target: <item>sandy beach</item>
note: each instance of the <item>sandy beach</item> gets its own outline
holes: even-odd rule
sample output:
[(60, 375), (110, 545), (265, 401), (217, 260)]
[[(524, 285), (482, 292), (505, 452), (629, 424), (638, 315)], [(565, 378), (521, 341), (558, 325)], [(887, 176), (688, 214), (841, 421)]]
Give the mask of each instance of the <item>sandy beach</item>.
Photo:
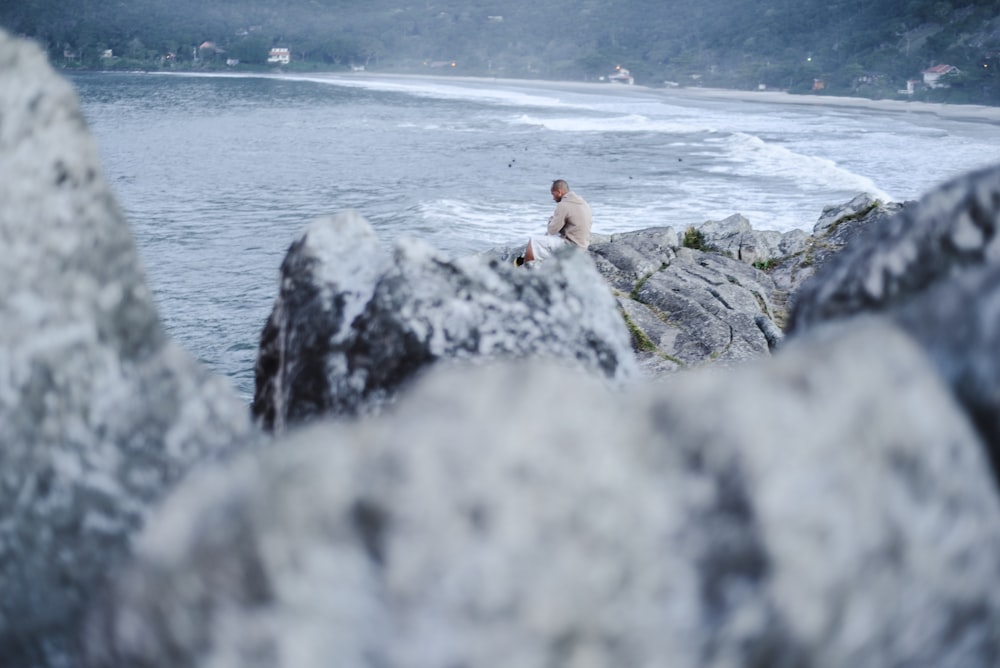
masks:
[(555, 89), (597, 92), (613, 87), (618, 92), (631, 91), (637, 93), (658, 95), (668, 99), (721, 99), (751, 103), (784, 104), (869, 109), (882, 112), (924, 114), (952, 120), (983, 122), (1000, 124), (1000, 106), (968, 105), (899, 100), (876, 100), (858, 97), (792, 94), (781, 91), (754, 91), (698, 87), (677, 87), (657, 88), (640, 85), (625, 86), (620, 84), (529, 79), (500, 78), (422, 74), (402, 74), (386, 72), (362, 72), (358, 73), (333, 73), (302, 75), (336, 78), (378, 78), (432, 80), (443, 83), (460, 82), (484, 86), (499, 84), (528, 87), (541, 90)]
[(485, 88), (496, 84), (532, 88), (540, 91), (557, 89), (596, 93), (610, 89), (620, 93), (650, 94), (674, 99), (715, 99), (756, 103), (853, 108), (895, 113), (927, 114), (950, 120), (982, 122), (1000, 124), (1000, 106), (935, 103), (903, 100), (875, 100), (861, 97), (797, 94), (774, 90), (756, 91), (702, 87), (655, 87), (594, 82), (429, 74), (362, 71), (358, 72), (306, 72), (204, 73), (182, 72), (161, 73), (185, 76), (245, 77), (250, 76), (295, 79), (313, 79), (353, 80), (376, 79), (428, 81), (469, 84)]
[(789, 104), (870, 109), (885, 112), (929, 114), (948, 119), (996, 123), (1000, 123), (1000, 107), (980, 105), (966, 105), (897, 100), (875, 100), (858, 97), (829, 96), (792, 94), (778, 91), (749, 91), (707, 88), (669, 88), (667, 89), (647, 89), (652, 91), (661, 93), (666, 97), (674, 96), (696, 98), (712, 98), (776, 104)]

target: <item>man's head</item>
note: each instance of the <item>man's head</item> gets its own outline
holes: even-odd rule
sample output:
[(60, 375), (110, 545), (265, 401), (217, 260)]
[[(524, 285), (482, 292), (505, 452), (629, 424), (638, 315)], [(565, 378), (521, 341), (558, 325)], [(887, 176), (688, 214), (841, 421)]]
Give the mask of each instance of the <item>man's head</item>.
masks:
[(553, 198), (557, 203), (560, 202), (564, 195), (570, 191), (569, 185), (565, 180), (557, 179), (552, 183), (551, 192)]

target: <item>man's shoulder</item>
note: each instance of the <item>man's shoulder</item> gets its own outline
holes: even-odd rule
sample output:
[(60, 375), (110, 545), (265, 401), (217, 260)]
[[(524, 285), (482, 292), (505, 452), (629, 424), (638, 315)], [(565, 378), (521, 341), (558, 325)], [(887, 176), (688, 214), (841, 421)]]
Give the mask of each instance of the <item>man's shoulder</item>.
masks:
[(573, 200), (573, 204), (578, 208), (587, 211), (589, 215), (591, 208), (587, 201), (581, 197), (577, 195), (575, 199)]

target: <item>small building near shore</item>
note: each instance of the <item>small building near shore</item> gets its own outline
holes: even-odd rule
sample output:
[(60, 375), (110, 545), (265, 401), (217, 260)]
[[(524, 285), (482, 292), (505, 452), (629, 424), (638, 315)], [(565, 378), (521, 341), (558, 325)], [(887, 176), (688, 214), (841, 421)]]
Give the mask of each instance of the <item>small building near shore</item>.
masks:
[(607, 77), (608, 82), (630, 85), (634, 85), (634, 79), (631, 75), (629, 70), (619, 65), (618, 65), (615, 72)]
[(948, 84), (941, 81), (942, 78), (951, 74), (956, 74), (960, 72), (958, 68), (954, 66), (946, 64), (939, 64), (927, 69), (922, 72), (924, 84), (931, 88), (947, 88)]
[(272, 47), (270, 50), (267, 62), (272, 63), (289, 64), (291, 59), (290, 54), (290, 49), (286, 47)]

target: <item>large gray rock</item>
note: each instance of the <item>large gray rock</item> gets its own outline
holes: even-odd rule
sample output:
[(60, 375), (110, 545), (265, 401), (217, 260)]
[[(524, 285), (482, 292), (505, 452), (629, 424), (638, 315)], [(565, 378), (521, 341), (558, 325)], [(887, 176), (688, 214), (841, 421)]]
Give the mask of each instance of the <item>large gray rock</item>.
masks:
[(326, 414), (351, 415), (374, 411), (393, 399), (420, 372), (438, 361), (469, 361), (505, 358), (556, 358), (587, 369), (619, 385), (637, 372), (627, 331), (610, 292), (585, 252), (569, 248), (549, 261), (524, 269), (482, 257), (444, 259), (422, 242), (411, 239), (398, 241), (391, 264), (386, 262), (368, 223), (357, 214), (348, 213), (315, 221), (291, 247), (282, 267), (281, 291), (262, 334), (256, 373), (255, 415), (265, 428), (281, 430), (285, 425)]
[(905, 302), (936, 282), (959, 273), (965, 268), (1000, 263), (1000, 165), (959, 177), (927, 193), (917, 205), (908, 207), (878, 225), (871, 225), (799, 290), (789, 325), (789, 332), (805, 330), (822, 322), (863, 312), (877, 312)]
[(138, 543), (136, 563), (117, 580), (113, 595), (88, 626), (87, 665), (164, 667), (477, 666), (936, 666), (991, 667), (1000, 653), (1000, 510), (975, 433), (917, 347), (883, 320), (824, 330), (785, 345), (774, 357), (725, 372), (674, 375), (668, 383), (612, 394), (590, 373), (542, 365), (436, 370), (378, 421), (319, 425), (295, 433), (272, 449), (197, 475), (172, 497)]
[(753, 229), (746, 217), (739, 214), (688, 228), (697, 237), (690, 240), (670, 227), (656, 227), (594, 239), (591, 249), (599, 272), (615, 290), (623, 314), (629, 327), (640, 368), (649, 376), (662, 376), (685, 368), (748, 360), (774, 349), (782, 341), (790, 304), (798, 287), (863, 228), (894, 213), (900, 205), (884, 204), (863, 193), (842, 206), (826, 207), (811, 236), (799, 229), (786, 232)]
[(749, 264), (763, 264), (775, 259), (791, 255), (805, 250), (808, 236), (801, 230), (793, 230), (786, 232), (753, 229), (748, 219), (738, 213), (718, 221), (708, 221), (694, 228), (702, 235), (704, 243), (707, 247)]
[(589, 249), (593, 255), (599, 272), (617, 292), (628, 294), (632, 292), (637, 284), (670, 264), (676, 256), (676, 251), (681, 247), (679, 234), (671, 227), (654, 227), (642, 230), (612, 235), (606, 239), (593, 242)]
[(844, 205), (825, 207), (812, 232), (805, 240), (804, 247), (792, 253), (778, 255), (767, 262), (766, 271), (775, 284), (774, 302), (778, 313), (776, 320), (782, 327), (786, 326), (800, 288), (819, 270), (868, 227), (879, 225), (898, 212), (905, 205), (893, 202), (885, 203), (863, 192)]
[(767, 338), (757, 318), (773, 319), (775, 312), (770, 300), (773, 287), (765, 274), (744, 263), (716, 253), (705, 253), (688, 249), (679, 249), (676, 258), (664, 269), (655, 273), (634, 290), (635, 299), (661, 312), (668, 323), (675, 323), (681, 331), (673, 341), (671, 349), (664, 352), (690, 366), (706, 362), (742, 362), (767, 354), (769, 350)]
[(38, 46), (0, 33), (0, 359), (0, 624), (0, 665), (24, 667), (67, 664), (73, 655), (73, 629), (89, 598), (123, 559), (131, 536), (140, 528), (149, 509), (190, 466), (249, 433), (248, 410), (221, 379), (212, 378), (165, 337), (145, 283), (131, 236), (102, 176), (95, 147), (87, 131), (71, 86), (51, 70)]
[(366, 368), (356, 369), (350, 354), (358, 335), (353, 323), (366, 309), (373, 296), (376, 283), (388, 265), (374, 230), (358, 213), (348, 212), (320, 219), (310, 225), (291, 246), (281, 266), (279, 290), (272, 313), (262, 332), (255, 373), (254, 415), (265, 428), (281, 431), (286, 425), (320, 415), (345, 402), (359, 403), (367, 384)]
[(853, 221), (864, 221), (870, 212), (883, 206), (882, 202), (869, 193), (860, 193), (847, 203), (824, 207), (820, 217), (814, 225), (812, 232), (814, 236), (829, 237), (834, 244), (841, 246), (845, 245), (848, 237), (853, 237), (859, 226), (850, 224)]
[(694, 366), (745, 361), (769, 353), (766, 331), (778, 331), (778, 326), (768, 327), (777, 315), (771, 300), (775, 289), (770, 277), (746, 263), (718, 252), (708, 252), (681, 247), (676, 233), (670, 227), (645, 230), (613, 235), (609, 240), (593, 244), (591, 250), (598, 270), (616, 291), (620, 307), (632, 334), (632, 341), (642, 369), (650, 375), (659, 375)]
[(952, 278), (938, 283), (890, 315), (919, 342), (978, 428), (992, 463), (994, 475), (1000, 488), (1000, 263), (971, 268)]
[(1000, 288), (996, 282), (1000, 266), (1000, 165), (961, 176), (927, 193), (918, 204), (905, 207), (898, 214), (871, 225), (799, 290), (790, 330), (795, 335), (829, 320), (848, 318), (867, 312), (882, 312), (896, 319), (921, 343), (980, 430), (1000, 483), (1000, 365), (997, 354), (1000, 337)]

